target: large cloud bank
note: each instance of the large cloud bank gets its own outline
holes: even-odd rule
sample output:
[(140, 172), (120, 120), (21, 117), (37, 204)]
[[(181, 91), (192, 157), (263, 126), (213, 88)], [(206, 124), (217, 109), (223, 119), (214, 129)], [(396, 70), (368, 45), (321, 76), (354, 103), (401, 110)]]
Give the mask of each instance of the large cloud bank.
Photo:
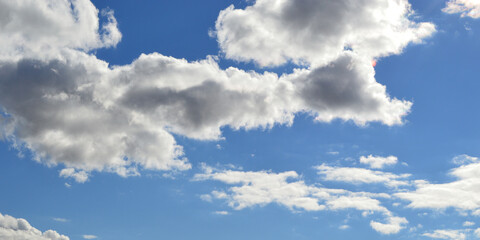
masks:
[[(26, 149), (33, 153), (34, 159), (51, 166), (60, 164), (66, 167), (61, 173), (61, 177), (71, 177), (80, 182), (87, 181), (91, 171), (108, 171), (124, 176), (139, 175), (141, 169), (160, 170), (185, 170), (191, 167), (180, 146), (176, 142), (173, 133), (200, 140), (215, 140), (221, 138), (221, 128), (226, 126), (236, 129), (268, 128), (278, 124), (292, 124), (296, 113), (307, 113), (313, 115), (317, 121), (350, 120), (361, 126), (369, 122), (380, 122), (387, 125), (401, 124), (411, 108), (411, 102), (390, 97), (384, 86), (375, 81), (371, 59), (398, 53), (409, 43), (419, 42), (435, 30), (431, 23), (416, 23), (409, 20), (410, 6), (406, 0), (364, 1), (360, 4), (355, 1), (304, 1), (292, 8), (290, 1), (258, 1), (243, 10), (231, 7), (221, 12), (216, 25), (219, 43), (226, 56), (235, 59), (252, 59), (263, 65), (277, 65), (288, 61), (308, 63), (308, 67), (295, 69), (291, 74), (282, 74), (249, 72), (233, 67), (221, 69), (212, 57), (194, 62), (165, 56), (158, 53), (143, 54), (131, 64), (113, 67), (88, 52), (94, 48), (115, 47), (122, 37), (112, 10), (100, 11), (88, 0), (36, 1), (25, 0), (15, 1), (0, 0), (0, 104), (2, 111), (0, 118), (1, 136), (20, 150)], [(263, 29), (270, 29), (267, 36), (257, 34)], [(267, 60), (260, 56), (271, 56)]]

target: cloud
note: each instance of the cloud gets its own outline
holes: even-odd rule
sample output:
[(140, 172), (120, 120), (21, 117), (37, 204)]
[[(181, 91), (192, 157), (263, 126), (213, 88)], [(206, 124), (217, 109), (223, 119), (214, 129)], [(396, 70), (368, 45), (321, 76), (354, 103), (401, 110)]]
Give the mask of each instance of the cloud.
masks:
[[(29, 5), (27, 0), (13, 2), (0, 0), (1, 11), (0, 30), (0, 135), (18, 150), (31, 152), (35, 160), (50, 166), (63, 165), (60, 176), (72, 178), (78, 182), (86, 182), (93, 171), (113, 172), (123, 177), (140, 175), (141, 170), (180, 171), (191, 168), (182, 146), (178, 145), (173, 134), (200, 140), (222, 140), (222, 128), (243, 129), (266, 129), (280, 124), (291, 125), (296, 114), (305, 113), (314, 116), (316, 121), (329, 122), (335, 119), (350, 121), (362, 126), (370, 122), (379, 122), (389, 126), (401, 124), (411, 108), (412, 102), (390, 97), (385, 86), (375, 81), (375, 72), (371, 64), (371, 57), (360, 50), (331, 52), (315, 49), (327, 44), (311, 46), (309, 52), (328, 60), (328, 64), (295, 69), (290, 74), (258, 73), (232, 67), (221, 69), (213, 56), (195, 62), (168, 57), (158, 53), (144, 54), (130, 64), (113, 67), (88, 52), (93, 49), (115, 46), (122, 38), (112, 10), (99, 11), (89, 0), (63, 1), (50, 4), (45, 0), (41, 0)], [(365, 28), (359, 27), (362, 36), (370, 36), (353, 43), (352, 47), (375, 43), (375, 49), (384, 48), (379, 39), (385, 34), (385, 41), (394, 41), (382, 54), (399, 51), (409, 42), (415, 42), (434, 31), (433, 25), (427, 23), (415, 24), (405, 18), (410, 9), (406, 1), (390, 2), (384, 6), (373, 4), (369, 1), (360, 6), (358, 18), (365, 17)], [(328, 31), (319, 26), (305, 41), (325, 37), (327, 43), (346, 40), (345, 29), (351, 14), (358, 14), (346, 5), (332, 13), (338, 24)], [(323, 16), (312, 12), (307, 18), (290, 11), (280, 16), (294, 19), (291, 24), (307, 23)], [(232, 26), (230, 21), (235, 11), (251, 11), (229, 8), (221, 13), (217, 23), (227, 28)], [(248, 9), (258, 12), (252, 19), (268, 17), (262, 6), (269, 1), (261, 0)], [(315, 9), (331, 6), (326, 1), (303, 1), (300, 6)], [(380, 20), (375, 20), (364, 14), (370, 10), (378, 13)], [(279, 10), (291, 11), (290, 7), (278, 1)], [(404, 22), (394, 24), (387, 15)], [(389, 20), (380, 26), (377, 21)], [(397, 38), (400, 32), (406, 38)], [(244, 45), (246, 53), (251, 46)], [(387, 34), (391, 30), (396, 38)], [(289, 26), (287, 33), (294, 34)], [(218, 28), (218, 37), (223, 31)], [(399, 26), (405, 27), (397, 32)]]
[(67, 222), (70, 220), (63, 218), (53, 218), (54, 221), (61, 222)]
[(418, 23), (410, 20), (408, 16), (413, 13), (407, 0), (366, 0), (356, 1), (340, 0), (336, 1), (320, 0), (283, 1), (275, 0), (257, 0), (252, 5), (242, 9), (235, 9), (233, 5), (220, 12), (216, 25), (216, 30), (215, 34), (222, 50), (227, 58), (243, 61), (253, 60), (261, 66), (274, 66), (283, 64), (289, 61), (299, 64), (306, 63), (315, 66), (324, 65), (336, 59), (347, 49), (369, 59), (367, 64), (371, 65), (371, 59), (400, 53), (405, 46), (410, 43), (418, 43), (435, 32), (435, 25), (426, 22)]
[(38, 0), (34, 1), (24, 0), (14, 1), (4, 0), (0, 0), (0, 60), (10, 59), (35, 58), (43, 59), (62, 58), (62, 52), (71, 49), (80, 49), (86, 51), (99, 48), (108, 47), (114, 47), (121, 39), (121, 34), (117, 27), (117, 23), (112, 10), (106, 10), (102, 12), (104, 23), (101, 27), (99, 21), (98, 11), (90, 0), (73, 0), (58, 1)]
[(456, 156), (452, 159), (452, 161), (453, 163), (457, 165), (465, 165), (463, 164), (478, 162), (478, 158), (476, 157), (474, 157), (464, 154)]
[(61, 170), (59, 176), (62, 177), (67, 178), (71, 178), (75, 179), (76, 182), (83, 183), (87, 181), (88, 179), (88, 175), (85, 171), (81, 171), (77, 172), (74, 168), (68, 168)]
[(348, 225), (343, 225), (339, 226), (339, 229), (342, 230), (346, 230), (350, 228), (350, 226)]
[(382, 223), (374, 221), (370, 222), (371, 227), (378, 232), (379, 232), (386, 235), (399, 233), (398, 232), (403, 229), (404, 229), (406, 224), (408, 224), (407, 218), (390, 216), (387, 223)]
[(360, 158), (360, 163), (366, 164), (370, 166), (370, 168), (379, 169), (381, 169), (388, 165), (394, 165), (398, 162), (398, 158), (395, 156), (391, 156), (385, 157), (369, 155), (368, 157), (362, 156)]
[(212, 202), (212, 196), (209, 194), (202, 194), (201, 196), (200, 194), (200, 199), (206, 202)]
[(451, 182), (435, 184), (424, 180), (419, 180), (415, 181), (415, 185), (416, 189), (412, 191), (396, 193), (395, 196), (410, 202), (408, 207), (413, 208), (445, 209), (451, 207), (455, 208), (460, 211), (469, 211), (474, 215), (480, 213), (480, 194), (478, 190), (480, 187), (480, 163), (474, 162), (452, 169), (449, 174), (457, 179), (457, 180)]
[(460, 240), (464, 240), (466, 237), (465, 233), (464, 233), (460, 230), (435, 230), (434, 232), (428, 233), (424, 233), (423, 236), (424, 236), (437, 239), (443, 239)]
[(318, 170), (318, 174), (322, 176), (324, 180), (331, 181), (336, 181), (352, 183), (357, 184), (364, 183), (362, 184), (381, 183), (387, 186), (392, 187), (407, 186), (411, 183), (406, 179), (412, 175), (408, 174), (403, 174), (399, 175), (391, 173), (386, 172), (369, 170), (369, 169), (349, 167), (334, 167), (323, 164), (314, 168)]
[(448, 13), (449, 14), (455, 14), (460, 13), (462, 18), (463, 17), (480, 18), (480, 2), (475, 0), (450, 0), (446, 3), (446, 7), (441, 11)]
[(231, 214), (227, 211), (215, 211), (214, 214), (219, 215), (228, 215)]
[(69, 237), (60, 234), (52, 230), (48, 230), (43, 232), (31, 226), (25, 219), (19, 218), (15, 218), (11, 216), (7, 215), (2, 215), (0, 212), (0, 239), (10, 239), (33, 240), (69, 240)]
[(474, 233), (476, 237), (480, 238), (480, 228), (476, 228), (478, 229), (475, 229)]
[[(45, 62), (37, 60), (24, 60), (14, 63), (0, 64), (0, 104), (8, 114), (1, 127), (3, 135), (16, 147), (20, 150), (24, 148), (32, 151), (35, 160), (51, 165), (63, 164), (67, 167), (59, 175), (66, 177), (73, 177), (80, 182), (86, 181), (89, 171), (105, 171), (114, 172), (124, 177), (138, 175), (137, 167), (154, 170), (189, 169), (190, 165), (182, 158), (183, 152), (181, 147), (175, 144), (174, 137), (161, 126), (154, 126), (152, 122), (135, 120), (135, 113), (121, 113), (125, 110), (114, 106), (104, 106), (96, 97), (95, 89), (100, 87), (103, 71), (110, 71), (106, 65), (95, 58), (84, 54), (78, 54), (79, 63), (69, 63), (58, 61)], [(79, 170), (74, 172), (72, 168)]]
[(374, 212), (379, 213), (385, 217), (387, 223), (380, 223), (372, 220), (371, 225), (373, 229), (383, 234), (394, 234), (400, 231), (408, 221), (403, 218), (396, 217), (386, 208), (381, 203), (378, 199), (391, 198), (388, 194), (381, 193), (353, 192), (342, 189), (334, 189), (319, 187), (315, 185), (307, 185), (295, 171), (276, 173), (265, 171), (254, 172), (246, 171), (220, 170), (204, 165), (203, 168), (203, 173), (196, 174), (193, 179), (197, 181), (216, 180), (232, 186), (227, 191), (217, 190), (211, 192), (212, 199), (216, 199), (225, 200), (229, 206), (236, 210), (240, 210), (251, 207), (262, 206), (273, 203), (286, 207), (292, 211), (328, 211), (351, 210)]
[(470, 221), (465, 221), (462, 225), (462, 226), (467, 227), (469, 227), (475, 225), (475, 223)]
[(97, 239), (98, 237), (94, 235), (83, 235), (82, 237), (85, 239)]

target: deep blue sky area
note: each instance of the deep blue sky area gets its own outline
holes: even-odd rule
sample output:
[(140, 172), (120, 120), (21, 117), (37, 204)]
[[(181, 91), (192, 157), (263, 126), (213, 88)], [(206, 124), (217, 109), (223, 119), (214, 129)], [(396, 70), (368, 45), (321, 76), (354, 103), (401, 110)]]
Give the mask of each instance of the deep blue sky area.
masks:
[[(480, 20), (460, 18), (458, 14), (446, 14), (440, 10), (446, 5), (444, 0), (411, 0), (412, 8), (416, 13), (411, 19), (435, 23), (437, 32), (419, 44), (411, 44), (400, 54), (379, 59), (375, 69), (377, 81), (385, 86), (390, 97), (412, 101), (413, 105), (403, 125), (389, 126), (375, 122), (360, 127), (351, 121), (316, 122), (310, 113), (297, 113), (292, 126), (276, 125), (270, 129), (235, 130), (227, 126), (222, 128), (223, 141), (199, 141), (175, 134), (176, 142), (183, 147), (192, 169), (164, 176), (165, 172), (146, 170), (139, 176), (124, 178), (112, 173), (94, 172), (87, 182), (81, 184), (58, 176), (64, 165), (48, 166), (32, 159), (32, 154), (25, 150), (20, 155), (8, 141), (0, 142), (0, 213), (25, 218), (33, 226), (43, 231), (51, 229), (77, 240), (88, 234), (97, 236), (100, 240), (207, 239), (276, 239), (419, 239), (424, 231), (439, 229), (460, 229), (464, 221), (476, 221), (479, 217), (463, 216), (451, 208), (441, 211), (408, 208), (405, 203), (399, 206), (392, 205), (400, 200), (388, 199), (383, 204), (398, 215), (407, 218), (409, 227), (394, 235), (382, 235), (370, 228), (361, 211), (351, 210), (323, 211), (294, 211), (276, 203), (234, 210), (224, 200), (202, 201), (201, 196), (216, 190), (224, 190), (229, 186), (217, 181), (194, 181), (192, 176), (202, 172), (201, 164), (221, 167), (230, 164), (241, 167), (245, 171), (268, 171), (275, 172), (296, 171), (306, 184), (357, 191), (383, 192), (387, 187), (380, 185), (367, 186), (360, 184), (323, 181), (313, 167), (321, 164), (359, 166), (359, 157), (370, 155), (398, 157), (399, 164), (384, 170), (398, 174), (410, 173), (413, 179), (424, 179), (434, 183), (452, 182), (456, 179), (447, 173), (453, 168), (452, 158), (459, 155), (480, 156), (480, 113), (478, 109), (480, 87), (478, 61), (480, 50)], [(111, 65), (128, 65), (142, 54), (157, 52), (167, 56), (195, 61), (205, 59), (207, 55), (219, 55), (219, 66), (224, 69), (230, 66), (260, 72), (269, 71), (280, 73), (291, 72), (295, 65), (289, 64), (273, 68), (261, 68), (253, 63), (241, 63), (223, 58), (216, 39), (209, 36), (208, 31), (214, 29), (218, 13), (233, 3), (237, 9), (253, 4), (242, 0), (218, 0), (202, 1), (194, 0), (160, 1), (151, 0), (129, 1), (91, 0), (98, 9), (113, 9), (123, 38), (115, 48), (99, 49), (90, 52)], [(218, 211), (227, 211), (228, 215), (214, 214)], [(412, 231), (420, 223), (424, 229)], [(340, 225), (349, 225), (348, 229), (340, 230)]]

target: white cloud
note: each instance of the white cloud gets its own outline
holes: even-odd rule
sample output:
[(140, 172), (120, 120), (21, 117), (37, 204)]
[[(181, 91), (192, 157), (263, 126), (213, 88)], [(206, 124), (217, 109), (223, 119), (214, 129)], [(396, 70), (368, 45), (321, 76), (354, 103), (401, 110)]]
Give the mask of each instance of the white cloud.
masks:
[(437, 239), (441, 239), (460, 240), (464, 240), (466, 237), (465, 233), (464, 233), (460, 230), (435, 230), (434, 232), (428, 233), (424, 233), (423, 236), (424, 236)]
[(68, 219), (62, 218), (53, 218), (54, 221), (61, 222), (68, 222)]
[(4, 239), (33, 240), (69, 240), (69, 238), (56, 232), (57, 231), (49, 230), (43, 232), (31, 226), (25, 219), (19, 218), (15, 218), (11, 216), (7, 215), (2, 215), (0, 212), (0, 239)]
[(369, 59), (381, 57), (400, 53), (409, 42), (418, 43), (424, 38), (430, 36), (435, 30), (435, 26), (430, 23), (416, 23), (410, 20), (408, 16), (413, 13), (407, 0), (363, 0), (357, 1), (339, 0), (335, 1), (321, 0), (284, 1), (278, 0), (257, 0), (250, 6), (244, 9), (235, 9), (233, 5), (222, 11), (219, 16), (216, 23), (216, 36), (220, 46), (227, 58), (243, 61), (252, 60), (262, 66), (270, 66), (283, 64), (290, 60), (298, 64), (306, 63), (315, 66), (327, 64), (335, 60), (348, 48), (362, 56)]
[(453, 163), (459, 165), (463, 165), (465, 164), (478, 162), (478, 158), (476, 157), (474, 157), (464, 154), (456, 156), (452, 159), (452, 161)]
[[(376, 1), (367, 1), (354, 11), (348, 6), (337, 9), (332, 13), (338, 24), (329, 30), (318, 26), (319, 30), (304, 41), (325, 37), (328, 42), (342, 42), (341, 51), (317, 50), (307, 52), (328, 60), (328, 64), (296, 69), (290, 74), (283, 74), (247, 72), (233, 67), (221, 69), (213, 58), (191, 62), (157, 54), (143, 54), (131, 64), (113, 67), (86, 52), (96, 48), (115, 46), (121, 38), (113, 12), (107, 9), (102, 12), (104, 22), (100, 28), (99, 12), (89, 0), (68, 0), (52, 3), (46, 0), (40, 0), (30, 4), (29, 0), (12, 1), (0, 0), (0, 27), (0, 105), (3, 113), (0, 117), (0, 135), (17, 149), (30, 151), (36, 161), (52, 166), (60, 164), (66, 169), (60, 176), (73, 178), (78, 182), (85, 182), (93, 171), (112, 172), (124, 177), (139, 175), (141, 170), (186, 170), (191, 168), (181, 146), (177, 144), (172, 133), (200, 140), (217, 140), (222, 138), (221, 129), (226, 126), (237, 129), (269, 128), (279, 124), (292, 125), (296, 113), (312, 114), (316, 121), (328, 122), (337, 119), (354, 122), (359, 125), (375, 122), (391, 125), (402, 124), (411, 107), (411, 102), (390, 97), (385, 87), (375, 80), (370, 57), (399, 52), (408, 42), (416, 42), (433, 32), (433, 25), (425, 23), (418, 25), (406, 19), (409, 9), (409, 4), (402, 0), (379, 5)], [(346, 34), (345, 27), (350, 25), (350, 16), (359, 13), (356, 18), (365, 20), (365, 26), (351, 32), (358, 41), (350, 43), (355, 51), (343, 51)], [(226, 28), (231, 26), (232, 14), (248, 10), (235, 10), (231, 8), (222, 12), (217, 23)], [(304, 16), (291, 12), (287, 14), (296, 24), (305, 23), (323, 15)], [(266, 17), (262, 5), (273, 1), (260, 0), (250, 9), (261, 18)], [(316, 10), (330, 4), (324, 1), (309, 1), (298, 4)], [(290, 11), (285, 2), (277, 0), (278, 10)], [(365, 49), (383, 49), (381, 53), (365, 54)], [(378, 19), (372, 19), (370, 11), (376, 12)], [(33, 13), (37, 20), (33, 20), (26, 13)], [(374, 44), (376, 48), (367, 48), (367, 44)], [(246, 44), (244, 53), (251, 47)], [(328, 44), (315, 45), (312, 49)], [(217, 29), (220, 37), (223, 30)]]
[(462, 212), (465, 211), (470, 211), (475, 215), (480, 209), (480, 194), (478, 190), (480, 187), (480, 163), (471, 163), (452, 169), (449, 173), (453, 176), (458, 179), (452, 182), (435, 184), (422, 180), (415, 181), (416, 190), (412, 191), (397, 193), (394, 195), (410, 202), (408, 206), (412, 208), (419, 208), (442, 209), (452, 207)]
[(225, 215), (223, 216), (228, 215), (231, 214), (227, 211), (215, 211), (214, 214), (219, 215)]
[(382, 223), (374, 221), (370, 222), (371, 227), (378, 232), (387, 235), (391, 234), (395, 234), (404, 229), (406, 224), (408, 224), (408, 220), (402, 217), (398, 217), (390, 216), (387, 223)]
[(212, 196), (209, 194), (202, 194), (201, 196), (200, 194), (200, 199), (207, 202), (212, 202)]
[[(314, 115), (318, 121), (330, 121), (337, 118), (354, 121), (362, 125), (370, 121), (379, 121), (389, 125), (400, 124), (404, 115), (410, 110), (411, 102), (388, 98), (384, 87), (374, 81), (371, 66), (362, 65), (354, 55), (348, 54), (330, 66), (313, 70), (297, 70), (293, 73), (279, 77), (271, 73), (259, 74), (232, 68), (222, 71), (212, 59), (196, 62), (190, 62), (163, 56), (159, 54), (143, 55), (132, 64), (111, 69), (105, 63), (93, 57), (77, 52), (67, 61), (53, 61), (25, 60), (0, 64), (0, 103), (9, 117), (3, 117), (2, 134), (19, 149), (26, 148), (33, 152), (36, 160), (51, 165), (62, 164), (69, 168), (84, 171), (109, 171), (124, 176), (138, 175), (138, 168), (157, 170), (189, 169), (190, 165), (183, 155), (182, 147), (177, 144), (170, 131), (195, 139), (220, 139), (222, 126), (248, 129), (273, 126), (277, 124), (291, 124), (295, 113), (307, 111)], [(357, 72), (369, 72), (367, 79)], [(336, 74), (345, 75), (339, 78), (329, 78)]]
[(350, 228), (350, 226), (348, 225), (343, 225), (339, 226), (339, 229), (342, 230), (346, 230)]
[(475, 229), (474, 233), (476, 237), (480, 238), (480, 228), (476, 228), (478, 229)]
[(360, 158), (360, 162), (364, 164), (366, 164), (370, 166), (370, 168), (379, 169), (381, 169), (388, 165), (393, 165), (397, 164), (398, 160), (399, 159), (395, 156), (391, 156), (385, 157), (369, 155), (370, 156), (361, 156)]
[(76, 182), (83, 183), (87, 181), (88, 179), (88, 174), (84, 171), (77, 171), (73, 168), (65, 168), (67, 169), (62, 169), (59, 174), (60, 177), (68, 178), (72, 178), (75, 179)]
[(475, 224), (475, 223), (470, 221), (466, 221), (462, 224), (465, 228), (466, 227), (474, 226)]
[(211, 196), (216, 199), (221, 199), (226, 201), (231, 208), (238, 210), (250, 207), (261, 206), (274, 203), (284, 206), (293, 211), (324, 211), (353, 210), (373, 212), (382, 214), (386, 219), (387, 223), (383, 224), (372, 220), (371, 226), (377, 231), (384, 234), (392, 234), (397, 233), (402, 229), (407, 222), (406, 219), (396, 217), (386, 208), (381, 203), (378, 199), (390, 198), (389, 194), (361, 192), (353, 192), (342, 189), (332, 189), (320, 187), (313, 185), (307, 185), (296, 172), (292, 171), (279, 173), (275, 173), (267, 171), (251, 172), (227, 170), (219, 170), (203, 165), (203, 172), (194, 176), (194, 181), (216, 180), (232, 186), (227, 191), (212, 191)]
[(83, 235), (82, 237), (85, 239), (97, 239), (98, 237), (94, 235)]
[(33, 1), (29, 0), (20, 0), (16, 1), (4, 0), (0, 0), (0, 60), (8, 59), (35, 58), (46, 59), (62, 57), (62, 52), (71, 49), (81, 49), (87, 51), (93, 49), (105, 47), (113, 47), (121, 40), (121, 34), (117, 27), (117, 22), (113, 15), (113, 11), (104, 11), (102, 15), (105, 19), (105, 23), (100, 28), (98, 14), (99, 12), (89, 0), (68, 0), (60, 1), (38, 0)]
[(363, 183), (367, 184), (374, 183), (381, 183), (387, 186), (392, 187), (406, 186), (410, 184), (407, 178), (409, 178), (411, 174), (403, 174), (399, 175), (391, 173), (379, 171), (374, 171), (369, 169), (349, 167), (334, 167), (323, 164), (314, 168), (318, 170), (318, 174), (323, 176), (323, 179), (329, 181), (336, 181), (352, 183), (357, 184)]
[(441, 11), (451, 14), (461, 13), (461, 17), (465, 17), (478, 18), (480, 17), (480, 2), (477, 0), (450, 0), (446, 3), (446, 7)]

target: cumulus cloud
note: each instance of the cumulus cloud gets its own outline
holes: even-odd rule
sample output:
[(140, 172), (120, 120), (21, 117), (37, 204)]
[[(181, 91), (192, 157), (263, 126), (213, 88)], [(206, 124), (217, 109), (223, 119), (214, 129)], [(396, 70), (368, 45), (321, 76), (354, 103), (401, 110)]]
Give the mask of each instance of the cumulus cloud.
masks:
[(469, 163), (453, 169), (450, 171), (450, 175), (458, 179), (452, 182), (435, 184), (424, 180), (419, 180), (415, 181), (416, 190), (397, 193), (394, 195), (410, 202), (408, 206), (412, 208), (418, 208), (441, 209), (452, 207), (462, 211), (469, 211), (473, 214), (476, 215), (480, 213), (480, 194), (477, 189), (480, 189), (480, 163), (474, 162), (476, 163)]
[(276, 173), (268, 171), (261, 171), (257, 172), (247, 171), (221, 170), (204, 165), (203, 172), (194, 176), (194, 181), (216, 180), (232, 186), (227, 191), (219, 190), (212, 191), (210, 195), (212, 199), (218, 199), (225, 200), (232, 209), (240, 210), (248, 207), (263, 206), (274, 203), (284, 206), (293, 211), (323, 211), (356, 210), (364, 212), (374, 212), (382, 214), (385, 218), (387, 223), (380, 223), (372, 220), (371, 225), (373, 229), (383, 234), (394, 234), (400, 231), (408, 221), (403, 218), (396, 217), (385, 207), (381, 203), (378, 199), (387, 199), (391, 197), (387, 194), (383, 193), (353, 192), (342, 189), (332, 189), (306, 184), (295, 171)]
[(410, 184), (407, 179), (412, 175), (408, 174), (403, 174), (399, 175), (391, 173), (386, 172), (369, 170), (369, 169), (349, 167), (334, 167), (323, 164), (314, 168), (318, 170), (318, 174), (322, 176), (324, 180), (331, 181), (336, 181), (352, 183), (357, 184), (362, 183), (366, 184), (377, 183), (381, 183), (387, 186), (392, 187), (406, 186)]
[[(279, 124), (291, 125), (297, 113), (313, 114), (316, 121), (328, 122), (337, 119), (364, 125), (370, 122), (379, 122), (390, 126), (403, 123), (403, 118), (409, 113), (412, 103), (389, 96), (385, 87), (376, 81), (370, 57), (399, 52), (408, 42), (419, 41), (434, 30), (433, 25), (427, 23), (415, 24), (405, 17), (410, 11), (407, 1), (390, 1), (383, 6), (371, 0), (364, 3), (357, 18), (363, 18), (365, 26), (351, 29), (352, 36), (365, 36), (350, 46), (355, 50), (329, 52), (318, 48), (331, 48), (330, 42), (343, 42), (346, 38), (345, 25), (350, 25), (351, 5), (338, 1), (339, 8), (331, 9), (331, 3), (324, 1), (305, 1), (300, 3), (311, 16), (304, 19), (304, 14), (298, 15), (285, 1), (261, 0), (245, 10), (227, 9), (220, 14), (217, 24), (227, 29), (232, 26), (230, 20), (234, 13), (255, 11), (256, 17), (267, 18), (272, 16), (260, 9), (265, 3), (275, 3), (281, 13), (276, 19), (287, 17), (297, 24), (305, 23), (305, 30), (312, 30), (312, 36), (305, 37), (305, 41), (316, 40), (308, 52), (326, 59), (329, 63), (296, 70), (289, 74), (259, 73), (233, 68), (221, 69), (213, 57), (191, 62), (158, 54), (143, 54), (131, 64), (113, 67), (88, 52), (93, 49), (114, 46), (122, 39), (112, 10), (99, 11), (89, 0), (40, 1), (21, 0), (16, 2), (0, 1), (0, 102), (1, 109), (0, 122), (1, 138), (10, 142), (16, 149), (30, 151), (36, 161), (52, 166), (60, 164), (65, 166), (59, 176), (72, 178), (78, 182), (86, 182), (92, 171), (112, 172), (124, 177), (139, 175), (142, 169), (157, 170), (185, 170), (191, 168), (181, 146), (177, 144), (172, 133), (200, 140), (217, 140), (222, 138), (221, 129), (226, 126), (237, 129), (269, 128)], [(314, 19), (324, 18), (308, 9), (331, 12), (334, 19), (338, 18), (338, 25), (327, 31), (320, 24), (314, 32), (309, 23)], [(374, 45), (383, 52), (367, 55), (364, 46), (368, 43)], [(363, 15), (369, 11), (377, 12), (379, 19), (372, 20), (371, 15)], [(404, 22), (394, 24), (389, 18), (382, 22), (387, 15)], [(383, 47), (381, 42), (394, 41), (393, 46)], [(256, 31), (241, 32), (247, 38)], [(247, 53), (251, 46), (241, 43)], [(218, 27), (218, 37), (225, 32)], [(271, 47), (287, 49), (272, 43)], [(290, 26), (286, 33), (292, 34)], [(396, 36), (401, 32), (405, 38)], [(378, 27), (384, 29), (372, 31)]]
[(390, 216), (387, 223), (382, 223), (374, 221), (370, 222), (371, 227), (376, 230), (376, 231), (386, 235), (391, 234), (395, 234), (399, 232), (403, 229), (404, 229), (406, 224), (408, 224), (407, 218)]
[(407, 44), (421, 42), (423, 38), (430, 36), (435, 30), (435, 25), (426, 22), (416, 23), (408, 18), (412, 13), (411, 7), (407, 0), (362, 0), (358, 1), (340, 0), (336, 1), (320, 0), (283, 1), (278, 0), (256, 0), (254, 4), (243, 9), (236, 9), (233, 5), (222, 11), (217, 20), (215, 34), (222, 50), (227, 58), (243, 61), (252, 60), (262, 66), (273, 66), (283, 64), (289, 61), (299, 64), (324, 65), (334, 60), (348, 48), (371, 61), (371, 59), (400, 53)]
[(73, 168), (67, 168), (62, 170), (61, 170), (59, 174), (60, 177), (68, 178), (72, 178), (75, 179), (76, 182), (83, 183), (87, 181), (88, 179), (88, 174), (84, 171), (77, 171)]
[(391, 156), (385, 157), (369, 155), (370, 156), (361, 156), (360, 159), (360, 163), (362, 163), (370, 166), (370, 168), (379, 169), (381, 169), (388, 165), (393, 165), (397, 164), (398, 160), (399, 159), (395, 156)]
[(441, 11), (443, 11), (450, 14), (455, 14), (460, 13), (462, 18), (463, 17), (480, 18), (480, 2), (476, 0), (451, 0), (446, 3), (446, 7)]
[(104, 19), (104, 24), (100, 27), (99, 18), (99, 12), (90, 0), (70, 0), (60, 1), (38, 0), (34, 1), (30, 0), (8, 1), (10, 0), (0, 0), (0, 60), (10, 59), (35, 58), (43, 59), (58, 58), (62, 58), (62, 51), (69, 49), (81, 49), (87, 51), (98, 48), (115, 46), (121, 39), (121, 34), (117, 27), (117, 23), (112, 10), (105, 10), (102, 15)]
[[(149, 121), (136, 121), (133, 113), (123, 113), (124, 110), (114, 106), (108, 107), (96, 100), (96, 92), (106, 71), (111, 71), (106, 65), (95, 58), (84, 54), (78, 54), (78, 63), (55, 61), (24, 60), (0, 64), (0, 104), (7, 115), (1, 117), (4, 123), (1, 127), (3, 135), (19, 149), (27, 148), (33, 152), (35, 160), (51, 165), (62, 164), (68, 167), (59, 174), (64, 177), (73, 177), (80, 182), (86, 181), (87, 173), (83, 171), (111, 171), (123, 176), (137, 175), (136, 166), (154, 170), (187, 169), (191, 166), (182, 157), (182, 148), (175, 144), (174, 137), (161, 126), (159, 128)], [(73, 171), (73, 167), (82, 171)]]
[(466, 234), (464, 233), (460, 230), (436, 230), (430, 233), (424, 233), (423, 236), (424, 236), (437, 239), (442, 239), (459, 240), (463, 240), (466, 238)]
[(0, 239), (7, 239), (30, 240), (69, 240), (69, 237), (60, 234), (52, 230), (48, 230), (43, 232), (31, 226), (25, 219), (19, 218), (15, 218), (11, 216), (7, 215), (2, 215), (0, 212)]
[[(54, 165), (61, 163), (70, 168), (92, 171), (111, 171), (123, 176), (138, 175), (137, 167), (156, 170), (183, 169), (191, 168), (183, 155), (182, 147), (176, 144), (171, 132), (197, 139), (220, 139), (222, 126), (248, 129), (272, 126), (276, 124), (291, 124), (295, 113), (306, 111), (314, 115), (318, 121), (330, 121), (335, 118), (350, 119), (360, 124), (372, 121), (380, 121), (389, 125), (401, 123), (412, 103), (389, 98), (385, 91), (385, 87), (374, 81), (372, 72), (368, 78), (358, 78), (358, 71), (371, 71), (367, 66), (359, 65), (354, 55), (348, 54), (330, 66), (313, 70), (297, 70), (291, 74), (281, 76), (271, 73), (260, 74), (231, 68), (222, 71), (212, 58), (194, 63), (157, 54), (143, 55), (132, 64), (111, 69), (106, 63), (82, 53), (76, 53), (67, 61), (54, 60), (47, 62), (36, 60), (25, 60), (0, 64), (0, 103), (7, 115), (3, 117), (2, 131), (4, 136), (20, 148), (25, 147), (33, 152), (36, 160)], [(333, 74), (347, 75), (338, 79), (330, 79)]]

